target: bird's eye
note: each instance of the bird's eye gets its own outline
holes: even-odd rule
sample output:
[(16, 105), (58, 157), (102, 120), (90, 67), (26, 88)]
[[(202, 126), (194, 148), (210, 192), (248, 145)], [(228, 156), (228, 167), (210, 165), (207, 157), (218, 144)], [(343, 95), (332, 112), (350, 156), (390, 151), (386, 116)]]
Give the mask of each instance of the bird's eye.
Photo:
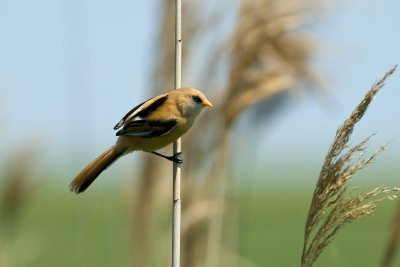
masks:
[(193, 101), (198, 104), (202, 103), (202, 99), (200, 97), (193, 95), (192, 98)]

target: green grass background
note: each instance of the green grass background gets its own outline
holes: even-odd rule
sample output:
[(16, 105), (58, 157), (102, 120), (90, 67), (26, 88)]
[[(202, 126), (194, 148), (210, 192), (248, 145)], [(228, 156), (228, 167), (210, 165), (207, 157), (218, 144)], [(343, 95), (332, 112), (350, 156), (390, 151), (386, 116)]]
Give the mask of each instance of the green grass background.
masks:
[[(131, 215), (127, 201), (117, 189), (103, 190), (92, 190), (87, 194), (75, 196), (66, 189), (58, 186), (48, 186), (30, 196), (11, 233), (3, 234), (2, 259), (12, 266), (62, 267), (81, 266), (131, 266), (133, 254)], [(238, 246), (240, 255), (260, 266), (299, 266), (302, 244), (304, 224), (313, 188), (308, 189), (287, 188), (278, 191), (266, 190), (242, 190), (241, 194), (235, 198), (238, 204), (237, 217), (227, 217), (226, 226), (236, 225), (239, 229)], [(339, 266), (343, 267), (368, 266), (379, 266), (386, 241), (396, 202), (387, 201), (380, 205), (375, 213), (345, 228), (322, 255), (314, 266)], [(159, 227), (167, 232), (171, 228), (168, 220), (162, 220)], [(231, 245), (228, 237), (223, 244), (228, 247)], [(398, 259), (394, 266), (400, 266)], [(164, 212), (169, 215), (170, 209)], [(154, 251), (155, 258), (158, 251)], [(164, 266), (170, 266), (167, 262)]]

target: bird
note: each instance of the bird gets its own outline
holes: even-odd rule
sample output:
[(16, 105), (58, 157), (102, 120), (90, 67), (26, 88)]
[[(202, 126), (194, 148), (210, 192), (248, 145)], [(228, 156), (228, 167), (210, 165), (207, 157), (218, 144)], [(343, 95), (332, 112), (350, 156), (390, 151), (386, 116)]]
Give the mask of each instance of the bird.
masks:
[(175, 141), (182, 136), (190, 129), (201, 110), (206, 107), (212, 107), (212, 104), (201, 91), (194, 88), (185, 87), (176, 89), (170, 92), (152, 98), (145, 101), (133, 108), (115, 125), (114, 129), (118, 137), (115, 143), (85, 167), (72, 181), (69, 186), (70, 191), (78, 194), (86, 190), (102, 172), (119, 158), (134, 151), (140, 151), (149, 152), (178, 164), (182, 163), (180, 152), (171, 156), (162, 155), (156, 151)]

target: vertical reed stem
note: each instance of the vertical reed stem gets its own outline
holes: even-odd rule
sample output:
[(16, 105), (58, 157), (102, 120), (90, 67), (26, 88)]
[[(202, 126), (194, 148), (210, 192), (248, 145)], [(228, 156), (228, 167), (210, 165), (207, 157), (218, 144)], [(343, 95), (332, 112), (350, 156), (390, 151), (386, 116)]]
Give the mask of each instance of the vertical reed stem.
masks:
[[(181, 168), (179, 164), (175, 163), (173, 165), (173, 207), (172, 240), (172, 267), (180, 267), (180, 240), (181, 218), (181, 198), (180, 194), (181, 174)], [(181, 24), (181, 7), (182, 5), (181, 0), (175, 0), (175, 5), (176, 10), (175, 15), (175, 80), (174, 84), (176, 89), (181, 87), (181, 71), (182, 49)], [(174, 155), (181, 152), (181, 140), (180, 138), (173, 144), (173, 151)]]

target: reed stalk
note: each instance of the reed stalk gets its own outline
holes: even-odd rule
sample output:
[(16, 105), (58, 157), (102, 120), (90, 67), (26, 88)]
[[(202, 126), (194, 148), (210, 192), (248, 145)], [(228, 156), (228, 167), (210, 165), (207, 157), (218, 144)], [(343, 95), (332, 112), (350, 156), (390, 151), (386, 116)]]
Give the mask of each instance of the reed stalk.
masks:
[[(181, 211), (181, 166), (177, 163), (173, 163), (173, 211), (172, 234), (172, 267), (180, 267), (180, 245)], [(182, 51), (182, 31), (181, 22), (182, 0), (175, 0), (175, 6), (176, 10), (175, 11), (175, 80), (174, 85), (176, 89), (181, 87), (181, 73)], [(181, 152), (181, 139), (179, 138), (173, 145), (173, 149), (174, 155)]]

